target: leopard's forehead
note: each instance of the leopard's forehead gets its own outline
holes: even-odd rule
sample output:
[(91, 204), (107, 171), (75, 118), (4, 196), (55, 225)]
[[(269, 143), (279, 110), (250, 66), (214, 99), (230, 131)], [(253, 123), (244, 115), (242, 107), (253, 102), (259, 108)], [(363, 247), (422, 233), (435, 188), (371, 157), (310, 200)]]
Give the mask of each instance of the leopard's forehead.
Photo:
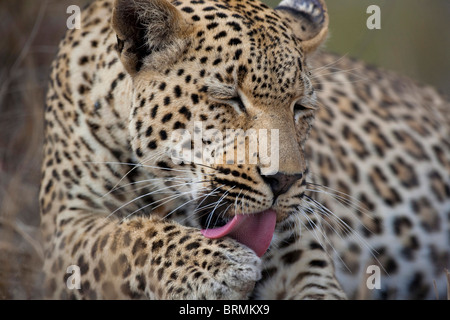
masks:
[(286, 38), (290, 40), (291, 36), (287, 23), (276, 11), (265, 4), (257, 0), (246, 1), (236, 0), (219, 0), (215, 1), (193, 0), (178, 0), (171, 3), (180, 10), (182, 14), (186, 17), (188, 22), (192, 22), (196, 24), (204, 24), (211, 30), (217, 27), (220, 29), (226, 29), (245, 32), (252, 31), (256, 33), (259, 31), (264, 31), (268, 37), (269, 42), (279, 41), (278, 37), (282, 32)]
[(220, 82), (238, 86), (247, 90), (246, 94), (254, 99), (263, 101), (274, 100), (282, 103), (290, 99), (297, 94), (302, 85), (301, 81), (301, 75), (304, 68), (304, 55), (301, 48), (301, 42), (293, 33), (285, 17), (281, 17), (275, 10), (258, 1), (220, 0), (214, 2), (199, 0), (184, 0), (172, 2), (182, 14), (186, 21), (194, 26), (193, 42), (191, 48), (194, 52), (190, 59), (195, 61), (200, 69), (215, 70), (214, 74)]

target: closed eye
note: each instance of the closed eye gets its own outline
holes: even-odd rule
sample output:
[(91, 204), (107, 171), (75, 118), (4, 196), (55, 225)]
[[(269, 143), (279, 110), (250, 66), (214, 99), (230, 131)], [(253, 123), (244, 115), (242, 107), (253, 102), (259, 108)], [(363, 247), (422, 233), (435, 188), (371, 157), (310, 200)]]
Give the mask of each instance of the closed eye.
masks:
[(312, 109), (305, 106), (302, 104), (295, 104), (293, 109), (294, 113), (295, 114), (299, 112), (304, 112)]
[(246, 108), (244, 104), (239, 96), (236, 96), (229, 100), (232, 103), (238, 106), (240, 111), (245, 112), (246, 112)]
[(294, 104), (293, 108), (293, 112), (295, 115), (307, 112), (314, 111), (317, 109), (316, 107), (308, 104), (303, 104), (299, 102), (295, 104)]
[(312, 116), (317, 108), (314, 106), (307, 104), (305, 104), (298, 102), (293, 105), (293, 113), (295, 120), (296, 121), (301, 118)]
[(239, 96), (233, 96), (231, 97), (211, 97), (212, 100), (217, 102), (223, 104), (233, 107), (236, 111), (236, 112), (241, 113), (241, 112), (246, 113), (246, 109), (245, 105), (242, 100)]

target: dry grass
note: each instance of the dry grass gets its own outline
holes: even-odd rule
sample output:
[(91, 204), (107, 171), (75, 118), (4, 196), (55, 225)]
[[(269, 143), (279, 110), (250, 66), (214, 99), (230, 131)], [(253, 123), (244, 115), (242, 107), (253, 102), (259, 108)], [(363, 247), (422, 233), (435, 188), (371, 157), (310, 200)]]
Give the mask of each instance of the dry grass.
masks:
[(447, 300), (450, 300), (450, 274), (449, 270), (446, 270), (447, 284)]
[(1, 31), (7, 30), (5, 47), (9, 49), (2, 51), (0, 59), (3, 63), (0, 76), (0, 177), (0, 249), (2, 253), (0, 257), (0, 298), (31, 298), (39, 296), (35, 289), (38, 277), (37, 269), (42, 260), (37, 252), (42, 252), (38, 239), (38, 208), (37, 197), (42, 138), (42, 116), (45, 81), (41, 74), (48, 71), (45, 67), (38, 68), (37, 56), (32, 55), (33, 45), (42, 24), (45, 6), (34, 21), (21, 21), (15, 17), (17, 10), (31, 10), (23, 3), (1, 2)]
[[(64, 34), (67, 2), (52, 0), (17, 0), (15, 1), (0, 1), (0, 34), (2, 41), (0, 56), (0, 253), (0, 299), (26, 299), (39, 297), (39, 270), (43, 259), (38, 230), (39, 222), (38, 197), (43, 134), (43, 114), (46, 86), (51, 62), (56, 53), (58, 43)], [(80, 4), (86, 1), (71, 1), (72, 4)]]

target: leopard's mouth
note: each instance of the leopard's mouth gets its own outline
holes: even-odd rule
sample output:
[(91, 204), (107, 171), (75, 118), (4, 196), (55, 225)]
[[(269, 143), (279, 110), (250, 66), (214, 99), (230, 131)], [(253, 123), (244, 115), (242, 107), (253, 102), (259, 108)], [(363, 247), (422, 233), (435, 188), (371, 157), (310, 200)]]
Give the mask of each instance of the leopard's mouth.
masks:
[(277, 217), (276, 211), (272, 209), (269, 209), (261, 212), (250, 214), (237, 214), (230, 218), (218, 218), (213, 228), (206, 228), (201, 231), (205, 237), (213, 239), (220, 238), (228, 236), (247, 246), (254, 251), (260, 257), (266, 252), (271, 242), (275, 228)]
[(215, 223), (215, 228), (223, 227), (224, 226), (232, 220), (231, 216), (230, 218), (228, 218), (221, 217), (217, 219)]

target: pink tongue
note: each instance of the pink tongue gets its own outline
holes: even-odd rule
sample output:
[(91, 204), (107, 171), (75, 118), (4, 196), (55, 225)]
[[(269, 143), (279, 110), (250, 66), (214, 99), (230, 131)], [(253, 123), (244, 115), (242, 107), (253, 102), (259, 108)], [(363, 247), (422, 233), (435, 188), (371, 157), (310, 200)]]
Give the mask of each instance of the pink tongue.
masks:
[(260, 257), (265, 253), (269, 246), (273, 236), (276, 222), (276, 212), (270, 209), (259, 213), (248, 215), (242, 215), (244, 214), (237, 215), (225, 225), (221, 227), (212, 229), (206, 229), (200, 230), (205, 237), (214, 239), (229, 236), (252, 249)]

